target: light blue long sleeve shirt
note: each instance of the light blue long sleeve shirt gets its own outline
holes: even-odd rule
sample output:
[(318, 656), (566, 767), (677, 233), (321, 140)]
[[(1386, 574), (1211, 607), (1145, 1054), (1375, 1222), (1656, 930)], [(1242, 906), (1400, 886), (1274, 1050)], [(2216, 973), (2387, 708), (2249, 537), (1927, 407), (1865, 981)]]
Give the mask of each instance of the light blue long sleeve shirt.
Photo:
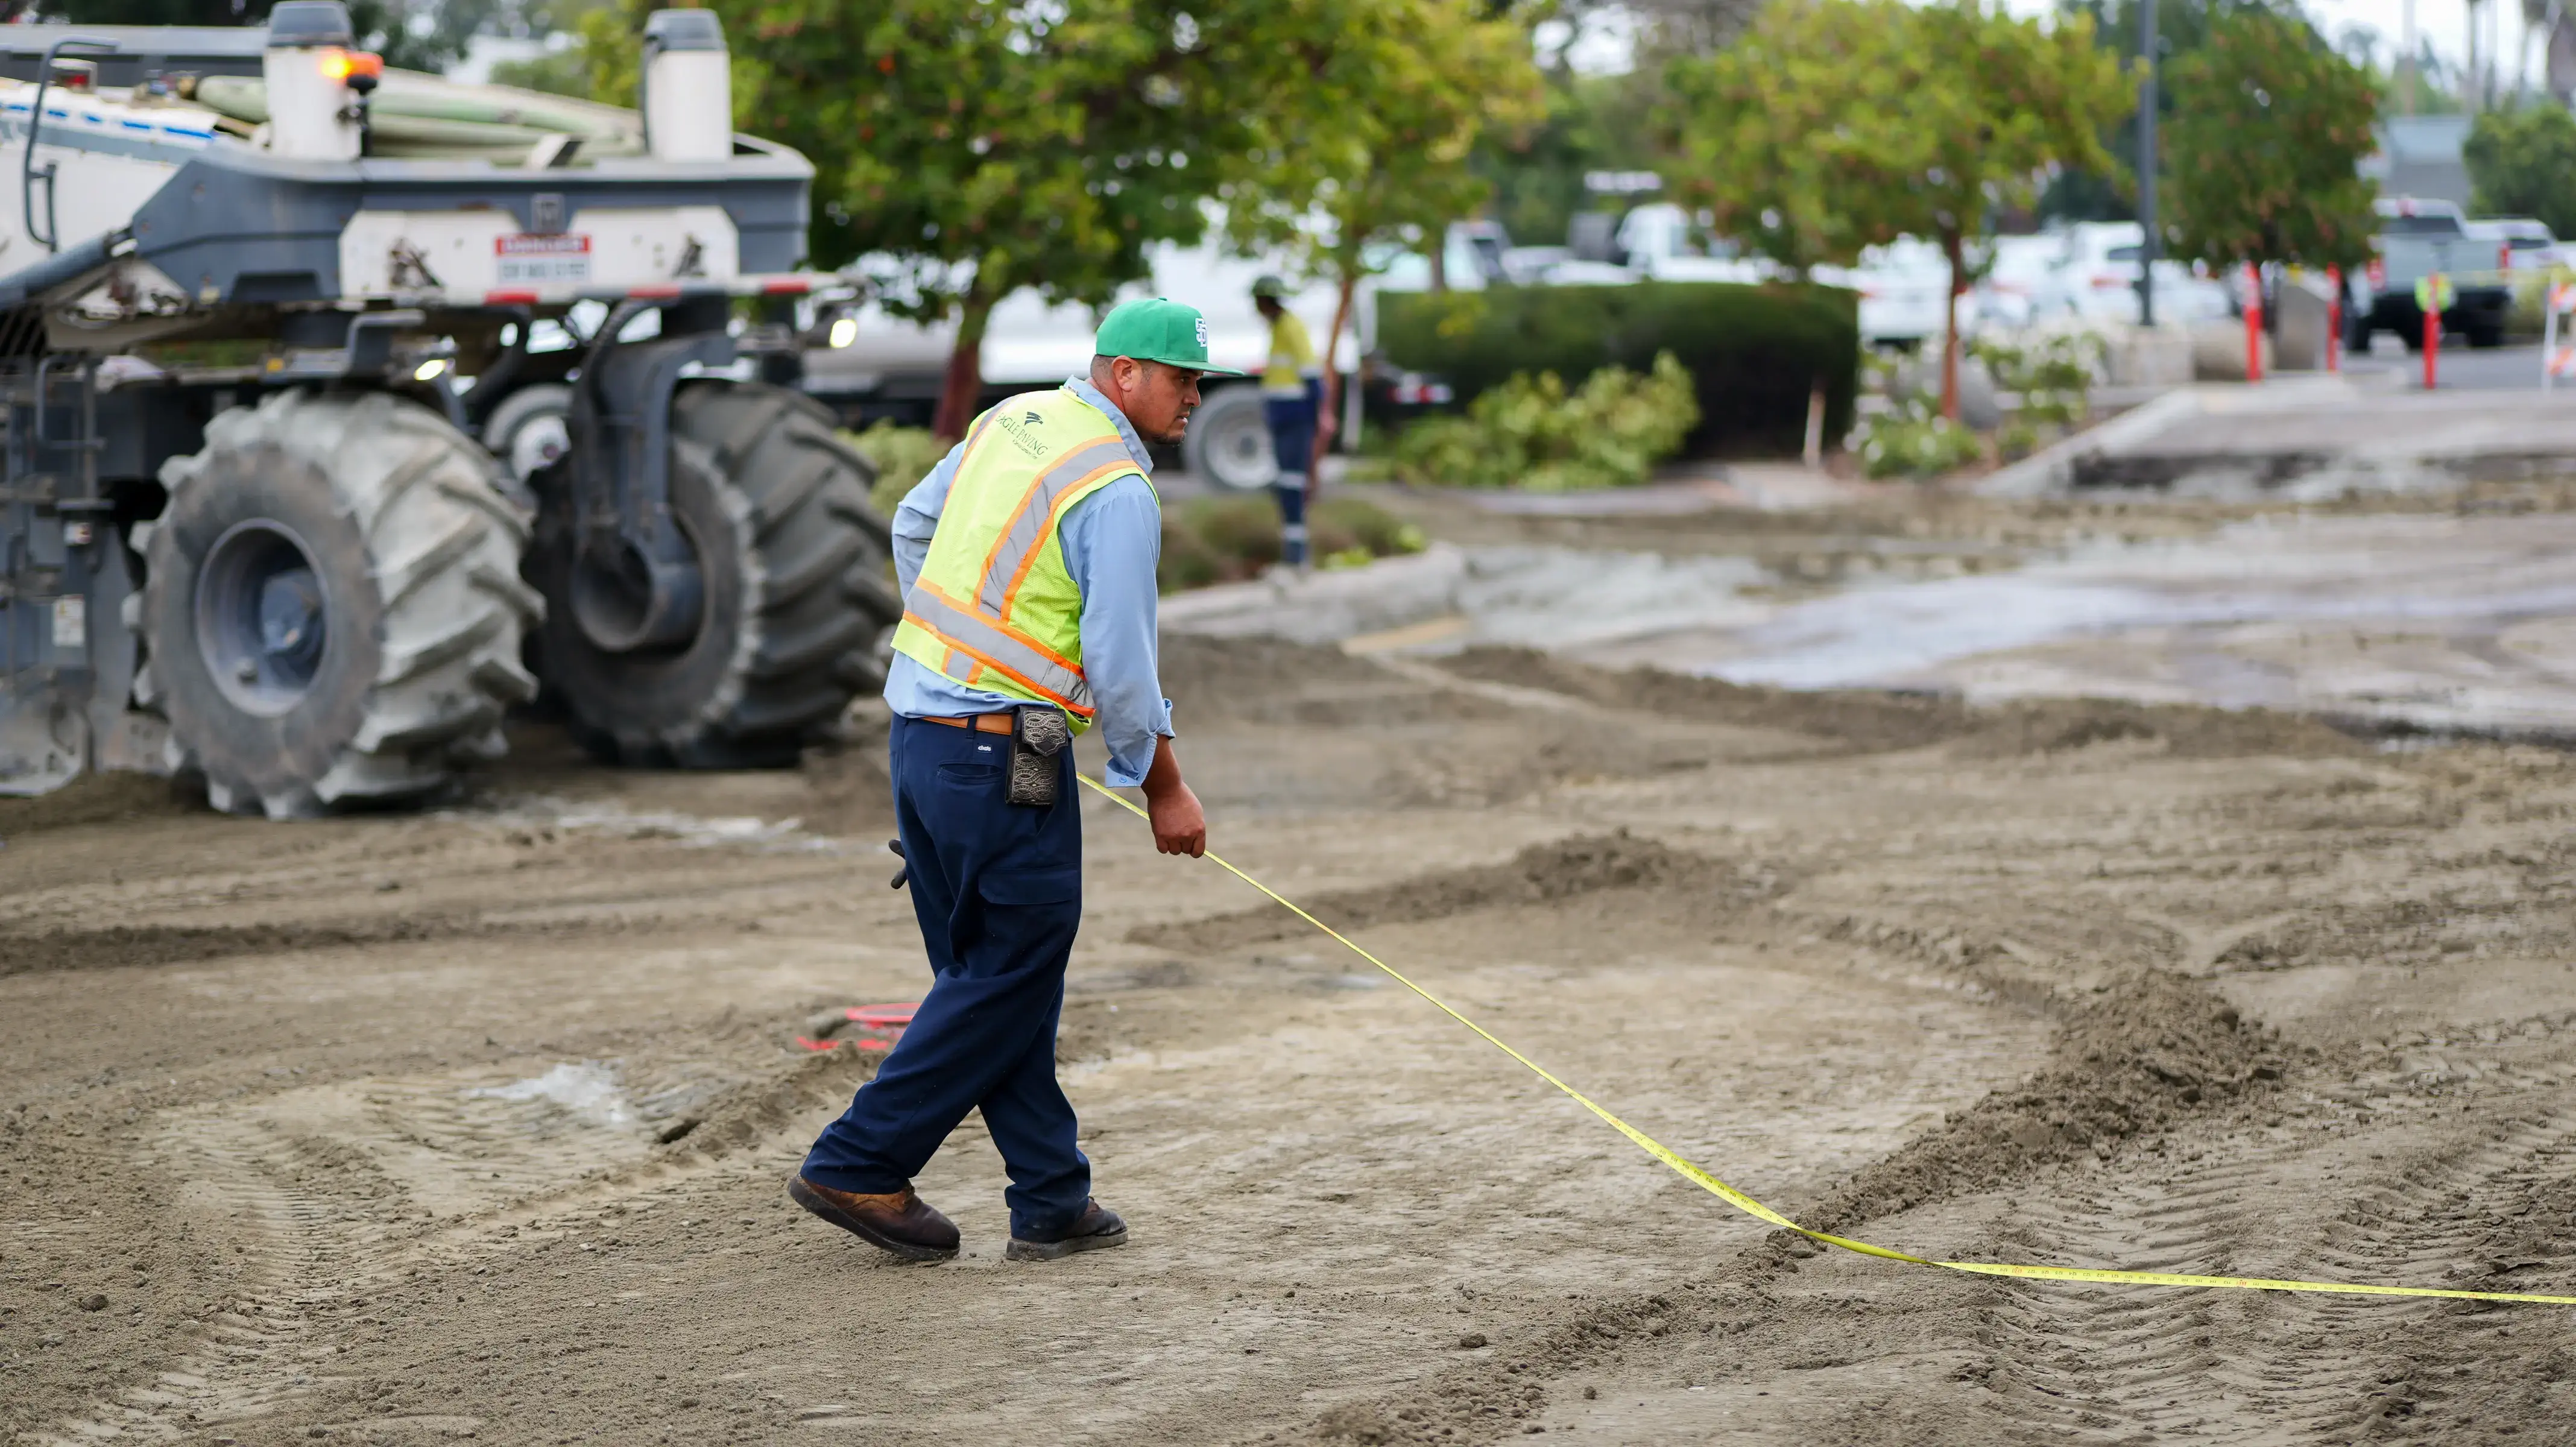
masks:
[[(1139, 785), (1151, 764), (1158, 737), (1173, 734), (1170, 703), (1159, 688), (1156, 578), (1161, 531), (1159, 502), (1147, 478), (1130, 474), (1102, 487), (1066, 510), (1058, 526), (1060, 549), (1081, 593), (1082, 664), (1096, 707), (1094, 722), (1111, 754), (1105, 781), (1114, 786)], [(908, 717), (951, 717), (1005, 710), (1025, 702), (963, 685), (898, 652), (888, 672), (884, 696), (893, 712)], [(962, 441), (903, 499), (891, 524), (899, 588), (908, 597), (919, 575), (965, 447)], [(1151, 473), (1150, 453), (1125, 416), (1087, 378), (1069, 378), (1064, 387), (1111, 420), (1141, 472)]]

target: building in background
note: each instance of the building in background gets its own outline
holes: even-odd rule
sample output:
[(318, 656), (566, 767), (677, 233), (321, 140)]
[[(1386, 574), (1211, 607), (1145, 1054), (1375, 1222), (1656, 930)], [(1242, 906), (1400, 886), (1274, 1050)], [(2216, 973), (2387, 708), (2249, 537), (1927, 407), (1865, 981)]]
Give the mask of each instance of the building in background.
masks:
[(2376, 182), (2382, 196), (2404, 196), (2448, 201), (2467, 211), (2472, 188), (2462, 152), (2473, 120), (2467, 115), (2389, 117), (2377, 129), (2380, 150), (2361, 164), (2361, 173)]

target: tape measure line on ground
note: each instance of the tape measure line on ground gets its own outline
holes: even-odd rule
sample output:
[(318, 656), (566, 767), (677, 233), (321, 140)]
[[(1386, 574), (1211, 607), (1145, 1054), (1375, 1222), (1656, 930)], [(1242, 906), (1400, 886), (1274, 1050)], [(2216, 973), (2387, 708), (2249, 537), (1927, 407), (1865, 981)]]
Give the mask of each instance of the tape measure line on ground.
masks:
[[(1668, 1168), (1748, 1215), (1826, 1245), (1881, 1259), (1972, 1274), (2027, 1279), (2165, 1287), (2260, 1290), (2546, 1304), (2576, 1306), (2576, 1297), (2280, 1279), (2209, 1276), (2154, 1272), (1936, 1260), (1805, 1227), (1729, 1185), (1603, 1107), (1336, 930), (1219, 855), (1209, 851), (1205, 857), (1329, 937), (1533, 1073), (1623, 1135)], [(1151, 820), (1143, 808), (1091, 777), (1078, 775), (1081, 783), (1139, 817)]]

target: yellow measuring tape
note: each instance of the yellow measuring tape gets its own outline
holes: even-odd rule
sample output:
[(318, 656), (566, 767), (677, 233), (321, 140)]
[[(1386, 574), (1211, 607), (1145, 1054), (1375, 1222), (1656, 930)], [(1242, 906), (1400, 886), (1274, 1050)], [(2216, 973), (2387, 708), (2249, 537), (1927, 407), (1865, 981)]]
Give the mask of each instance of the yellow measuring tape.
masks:
[[(1220, 856), (1209, 851), (1205, 857), (1334, 940), (1562, 1092), (1672, 1170), (1748, 1215), (1821, 1243), (1881, 1259), (1989, 1276), (2115, 1284), (2238, 1289), (2532, 1303), (2576, 1306), (2576, 1296), (2566, 1296), (2012, 1264), (1935, 1260), (1804, 1227), (1725, 1183), (1581, 1093), (1353, 941)], [(1144, 809), (1090, 777), (1077, 775), (1081, 782), (1141, 818), (1151, 819)]]

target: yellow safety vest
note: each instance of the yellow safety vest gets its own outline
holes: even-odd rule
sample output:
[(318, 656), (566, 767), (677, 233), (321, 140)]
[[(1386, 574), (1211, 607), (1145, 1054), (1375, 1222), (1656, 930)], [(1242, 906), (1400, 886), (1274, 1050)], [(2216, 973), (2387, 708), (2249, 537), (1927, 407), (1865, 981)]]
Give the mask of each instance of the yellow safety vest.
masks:
[(973, 427), (893, 644), (895, 650), (961, 684), (1066, 710), (1077, 733), (1087, 727), (1095, 706), (1082, 667), (1081, 590), (1064, 559), (1058, 533), (1060, 519), (1075, 503), (1124, 476), (1144, 475), (1111, 419), (1067, 389), (1012, 396), (980, 417)]

